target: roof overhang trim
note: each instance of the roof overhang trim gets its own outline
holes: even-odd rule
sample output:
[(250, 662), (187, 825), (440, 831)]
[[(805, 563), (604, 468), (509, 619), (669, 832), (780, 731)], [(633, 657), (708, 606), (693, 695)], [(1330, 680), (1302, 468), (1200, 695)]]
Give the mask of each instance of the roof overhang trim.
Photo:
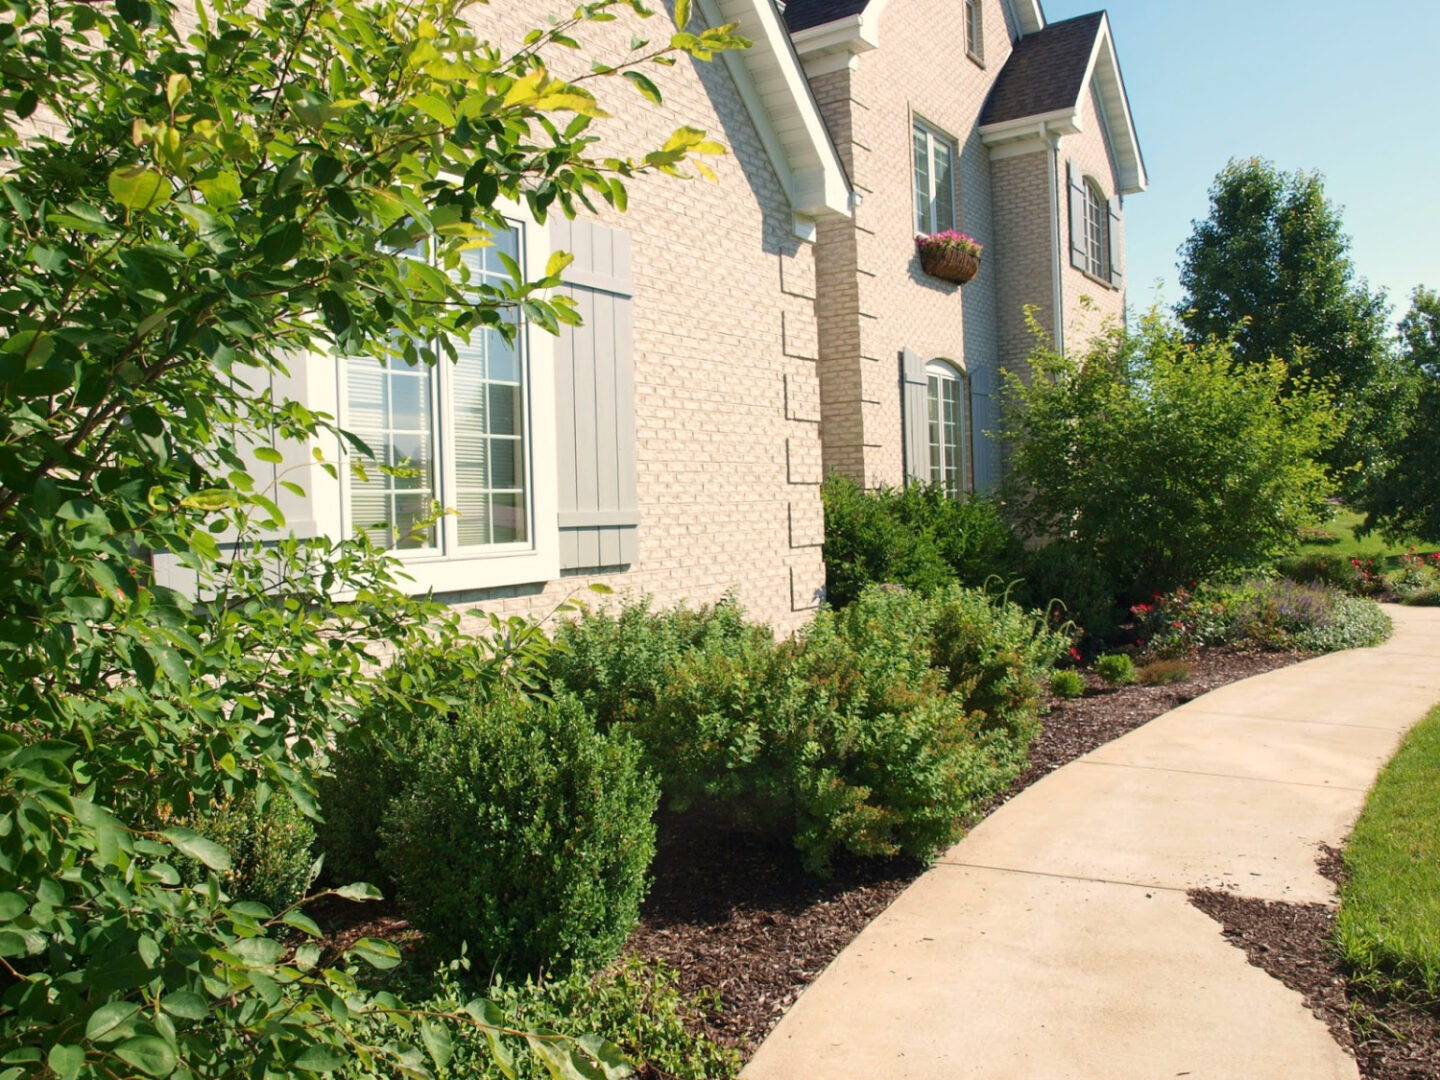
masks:
[(1144, 191), (1149, 184), (1124, 85), (1107, 15), (1102, 20), (1075, 103), (1065, 109), (980, 126), (979, 131), (985, 144), (993, 147), (1032, 137), (1039, 131), (1062, 135), (1083, 132), (1083, 102), (1093, 83), (1102, 109), (1104, 124), (1117, 165), (1119, 189), (1126, 195)]
[(712, 25), (736, 23), (740, 34), (754, 42), (751, 48), (721, 53), (795, 214), (810, 220), (850, 215), (854, 192), (780, 17), (771, 0), (697, 0), (701, 12)]

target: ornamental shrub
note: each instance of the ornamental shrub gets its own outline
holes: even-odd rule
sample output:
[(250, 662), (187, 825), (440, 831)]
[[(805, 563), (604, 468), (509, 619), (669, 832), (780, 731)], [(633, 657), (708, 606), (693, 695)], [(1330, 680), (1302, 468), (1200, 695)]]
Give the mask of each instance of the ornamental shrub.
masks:
[[(676, 971), (662, 963), (648, 964), (635, 957), (626, 957), (597, 974), (572, 973), (563, 977), (546, 976), (518, 981), (495, 979), (485, 990), (487, 997), (517, 1022), (533, 1030), (545, 1030), (578, 1037), (594, 1033), (614, 1044), (641, 1075), (686, 1080), (730, 1080), (740, 1071), (737, 1051), (721, 1046), (706, 1036), (700, 1022), (718, 1010), (719, 996), (713, 991), (690, 997), (682, 992)], [(489, 1041), (470, 1026), (447, 1024), (451, 1054), (446, 1075), (471, 1080), (551, 1080), (553, 1074), (538, 1061), (523, 1054), (521, 1039), (502, 1036), (499, 1043), (513, 1054), (514, 1073), (501, 1070)], [(434, 980), (420, 1004), (443, 1014), (453, 1014), (469, 999), (469, 978), (458, 963)]]
[(1120, 687), (1136, 684), (1138, 678), (1133, 660), (1127, 653), (1113, 653), (1099, 656), (1094, 663), (1094, 670), (1109, 686)]
[(995, 579), (1004, 584), (1016, 576), (1022, 554), (1018, 542), (995, 502), (982, 497), (952, 498), (938, 485), (909, 484), (900, 488), (885, 486), (867, 492), (845, 475), (834, 472), (821, 488), (827, 524), (823, 552), (826, 568), (826, 598), (833, 608), (846, 606), (867, 584), (891, 582), (926, 595), (954, 583), (979, 587)]
[(1188, 662), (1178, 659), (1159, 659), (1147, 663), (1136, 669), (1137, 680), (1143, 686), (1160, 686), (1176, 684), (1188, 681), (1192, 678), (1193, 670)]
[(1075, 634), (1087, 638), (1092, 642), (1103, 642), (1113, 637), (1118, 626), (1116, 587), (1094, 552), (1073, 541), (1057, 540), (1025, 552), (1021, 564), (1021, 580), (1015, 591), (1016, 598), (1027, 606), (1046, 610), (1053, 624), (1071, 623)]
[(637, 921), (654, 847), (653, 815), (659, 794), (655, 783), (640, 767), (639, 748), (624, 735), (601, 735), (577, 699), (563, 694), (550, 703), (502, 692), (482, 706), (462, 708), (450, 723), (435, 725), (423, 747), (416, 776), (390, 804), (380, 831), (379, 861), (396, 883), (398, 896), (412, 922), (439, 950), (455, 953), (465, 944), (482, 968), (516, 978), (548, 969), (561, 973), (589, 970), (613, 958)]
[[(221, 885), (234, 900), (258, 902), (274, 912), (282, 911), (303, 897), (313, 878), (315, 829), (287, 795), (275, 792), (261, 805), (255, 792), (222, 801), (206, 811), (180, 823), (201, 837), (224, 848), (230, 855), (230, 869), (219, 874)], [(204, 864), (193, 858), (182, 858), (176, 862), (182, 881), (194, 888), (204, 884), (207, 874)]]
[(1051, 676), (1049, 686), (1051, 693), (1057, 697), (1070, 699), (1082, 697), (1087, 688), (1085, 680), (1081, 673), (1072, 669), (1062, 669), (1054, 672)]
[(1012, 484), (1007, 499), (1023, 532), (1034, 540), (1063, 536), (1093, 554), (1122, 600), (1131, 601), (1190, 582), (1231, 575), (1265, 565), (1290, 548), (1299, 528), (1321, 521), (1331, 486), (1320, 459), (1337, 438), (1339, 426), (1327, 391), (1291, 375), (1284, 360), (1240, 364), (1227, 340), (1188, 344), (1178, 328), (1153, 312), (1131, 333), (1118, 326), (1095, 336), (1083, 351), (1060, 355), (1041, 337), (1029, 359), (1030, 379), (1010, 372), (1003, 433), (1012, 445)]

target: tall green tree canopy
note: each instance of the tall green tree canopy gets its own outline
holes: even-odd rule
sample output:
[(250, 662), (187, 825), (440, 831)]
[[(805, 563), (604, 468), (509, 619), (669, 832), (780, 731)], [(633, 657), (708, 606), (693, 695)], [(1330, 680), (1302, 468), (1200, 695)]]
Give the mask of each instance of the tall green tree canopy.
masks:
[(1373, 463), (1394, 433), (1394, 396), (1404, 383), (1390, 353), (1387, 299), (1356, 276), (1339, 209), (1325, 197), (1323, 178), (1317, 173), (1283, 171), (1262, 158), (1228, 162), (1210, 189), (1210, 211), (1182, 246), (1180, 282), (1187, 294), (1176, 310), (1191, 342), (1232, 339), (1235, 358), (1245, 364), (1266, 364), (1274, 357), (1286, 361), (1294, 374), (1330, 382), (1348, 430), (1326, 459), (1335, 470), (1356, 472)]
[(1440, 538), (1440, 293), (1420, 286), (1414, 291), (1410, 309), (1399, 325), (1401, 351), (1415, 388), (1413, 408), (1409, 411), (1403, 436), (1393, 443), (1384, 462), (1358, 499), (1367, 516), (1367, 526), (1376, 527), (1394, 538), (1417, 537), (1432, 540)]
[[(566, 82), (545, 63), (558, 49), (572, 56), (589, 24), (650, 14), (638, 0), (594, 0), (502, 51), (475, 34), (473, 0), (197, 0), (184, 12), (162, 0), (118, 0), (113, 4), (0, 0), (0, 1078), (319, 1076), (342, 1067), (417, 1076), (449, 1059), (445, 1022), (480, 1024), (499, 1035), (494, 1007), (478, 1000), (457, 1017), (422, 1017), (359, 980), (354, 957), (390, 967), (399, 956), (393, 944), (363, 940), (349, 959), (285, 938), (319, 936), (304, 913), (231, 900), (220, 883), (230, 855), (182, 825), (190, 814), (232, 798), (289, 799), (309, 815), (326, 744), (369, 703), (404, 712), (418, 703), (374, 674), (380, 650), (434, 642), (477, 683), (506, 676), (514, 656), (465, 639), (452, 612), (408, 597), (367, 539), (286, 539), (282, 512), (252, 464), (283, 461), (273, 442), (333, 435), (335, 419), (262, 390), (294, 354), (315, 350), (434, 364), (479, 325), (555, 327), (575, 314), (548, 294), (566, 261), (557, 256), (542, 279), (481, 287), (466, 279), (462, 253), (503, 227), (500, 199), (528, 206), (537, 218), (605, 202), (624, 209), (626, 179), (647, 172), (684, 173), (691, 155), (722, 149), (688, 126), (636, 159), (598, 155), (599, 85), (659, 100), (650, 65), (745, 45), (728, 26), (664, 35)], [(542, 1038), (528, 1042), (558, 1077), (625, 1075), (606, 1047)], [(149, 555), (173, 557), (196, 583), (186, 595), (159, 585)], [(210, 870), (205, 885), (187, 886), (175, 868), (189, 858)], [(421, 241), (436, 255), (432, 265), (394, 254)], [(510, 625), (506, 641), (539, 649), (538, 635)]]

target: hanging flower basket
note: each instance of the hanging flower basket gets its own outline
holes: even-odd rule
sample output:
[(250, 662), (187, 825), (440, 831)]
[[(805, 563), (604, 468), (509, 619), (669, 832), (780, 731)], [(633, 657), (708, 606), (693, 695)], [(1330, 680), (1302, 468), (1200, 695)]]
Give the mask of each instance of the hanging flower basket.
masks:
[(978, 272), (983, 245), (962, 233), (950, 230), (940, 234), (917, 234), (916, 241), (922, 267), (927, 274), (962, 285), (974, 278)]

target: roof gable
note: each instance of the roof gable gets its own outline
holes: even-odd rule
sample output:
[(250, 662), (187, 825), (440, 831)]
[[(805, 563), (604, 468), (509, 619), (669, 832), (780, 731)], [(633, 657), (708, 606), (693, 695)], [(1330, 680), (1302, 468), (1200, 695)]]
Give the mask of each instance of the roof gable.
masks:
[(1120, 190), (1128, 194), (1145, 190), (1148, 180), (1107, 16), (1102, 12), (1053, 23), (1017, 43), (996, 81), (982, 111), (979, 130), (986, 144), (993, 146), (1033, 136), (1039, 128), (1060, 135), (1083, 131), (1082, 115), (1085, 96), (1093, 88), (1099, 101), (1102, 123), (1116, 160)]
[[(869, 8), (882, 9), (888, 0), (783, 0), (779, 4), (789, 31), (794, 33), (858, 15), (878, 16), (878, 11), (868, 11)], [(1039, 0), (1005, 0), (1018, 21), (1022, 34), (1035, 33), (1046, 25)]]

